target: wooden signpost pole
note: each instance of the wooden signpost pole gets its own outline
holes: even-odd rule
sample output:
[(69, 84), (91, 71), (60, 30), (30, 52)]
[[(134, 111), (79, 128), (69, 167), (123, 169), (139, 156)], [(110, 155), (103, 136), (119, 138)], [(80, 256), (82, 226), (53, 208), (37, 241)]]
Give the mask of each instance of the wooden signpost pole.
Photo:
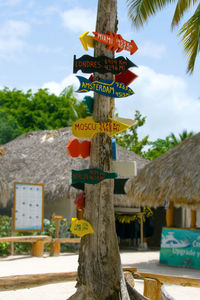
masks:
[[(84, 299), (91, 300), (118, 299), (130, 300), (129, 294), (133, 293), (131, 287), (127, 288), (122, 271), (118, 243), (115, 228), (114, 203), (113, 199), (114, 179), (104, 180), (97, 184), (89, 184), (85, 183), (85, 200), (84, 219), (88, 221), (92, 226), (94, 234), (88, 234), (81, 238), (81, 245), (79, 253), (79, 262), (77, 282), (77, 291), (70, 299), (80, 300)], [(97, 168), (109, 172), (113, 172), (112, 159), (112, 141), (107, 132), (98, 132), (91, 138), (90, 161), (90, 168)], [(107, 32), (117, 32), (117, 0), (98, 0), (98, 8), (96, 28), (96, 32), (107, 34)], [(95, 122), (108, 122), (108, 118), (112, 115), (111, 108), (111, 97), (105, 96), (98, 93), (94, 93), (94, 101), (93, 118)], [(114, 59), (114, 53), (110, 50), (106, 48), (104, 44), (94, 41), (94, 57), (106, 56)], [(96, 72), (94, 74), (94, 81), (103, 80), (114, 80), (114, 75), (111, 73), (100, 74)], [(143, 299), (142, 297), (136, 299)]]

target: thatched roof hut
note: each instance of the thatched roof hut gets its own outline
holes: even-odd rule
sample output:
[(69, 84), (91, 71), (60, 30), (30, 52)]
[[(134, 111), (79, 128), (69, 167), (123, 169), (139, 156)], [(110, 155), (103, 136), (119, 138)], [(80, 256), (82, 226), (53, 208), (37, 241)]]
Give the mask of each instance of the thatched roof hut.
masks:
[[(75, 212), (75, 206), (73, 202), (79, 191), (71, 186), (71, 169), (83, 169), (88, 167), (89, 163), (89, 159), (76, 158), (72, 158), (69, 156), (65, 147), (74, 136), (72, 135), (71, 128), (67, 127), (59, 130), (37, 131), (24, 134), (3, 146), (6, 154), (0, 158), (1, 171), (4, 175), (9, 185), (10, 193), (9, 199), (11, 206), (13, 194), (13, 184), (16, 180), (18, 182), (39, 183), (43, 183), (45, 187), (45, 212), (48, 212), (48, 217), (55, 211), (56, 213), (65, 214), (66, 210), (69, 218), (74, 210)], [(137, 168), (141, 168), (145, 165), (146, 161), (135, 154), (120, 147), (117, 147), (119, 160), (137, 160)]]
[(173, 201), (176, 207), (185, 206), (196, 207), (200, 205), (200, 132), (194, 136), (186, 139), (180, 144), (166, 153), (151, 162), (140, 171), (138, 173), (137, 177), (128, 181), (126, 185), (127, 197), (136, 205), (148, 205), (156, 207), (164, 205), (164, 200)]

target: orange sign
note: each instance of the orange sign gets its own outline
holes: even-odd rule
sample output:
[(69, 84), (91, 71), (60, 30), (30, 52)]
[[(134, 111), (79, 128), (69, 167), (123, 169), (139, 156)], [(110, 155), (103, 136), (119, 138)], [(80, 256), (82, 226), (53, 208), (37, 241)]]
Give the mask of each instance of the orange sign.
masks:
[(93, 32), (94, 36), (95, 35), (94, 39), (102, 43), (107, 45), (107, 49), (111, 50), (112, 51), (121, 52), (122, 50), (126, 50), (130, 52), (130, 54), (134, 54), (137, 50), (138, 48), (134, 41), (132, 40), (129, 42), (123, 39), (121, 35), (116, 33), (108, 32), (108, 34), (99, 33), (97, 32)]
[(52, 219), (55, 220), (60, 220), (64, 219), (64, 216), (60, 215), (56, 215), (55, 213), (52, 215)]

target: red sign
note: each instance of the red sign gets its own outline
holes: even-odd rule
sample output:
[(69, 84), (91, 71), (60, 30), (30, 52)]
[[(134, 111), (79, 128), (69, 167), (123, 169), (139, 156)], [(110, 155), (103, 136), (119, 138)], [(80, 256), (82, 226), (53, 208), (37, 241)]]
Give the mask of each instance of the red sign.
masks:
[(121, 52), (122, 50), (126, 50), (130, 52), (130, 54), (134, 54), (137, 50), (138, 48), (134, 41), (132, 40), (129, 42), (123, 39), (121, 35), (116, 33), (108, 32), (108, 34), (99, 33), (97, 32), (93, 32), (94, 36), (95, 35), (94, 39), (102, 43), (107, 45), (107, 49), (111, 50), (112, 51)]
[(75, 205), (76, 205), (77, 209), (82, 210), (84, 209), (85, 205), (85, 196), (83, 191), (82, 193), (80, 193), (74, 201)]
[(80, 157), (85, 158), (89, 156), (90, 154), (90, 148), (91, 142), (85, 140), (85, 141), (80, 142), (76, 139), (75, 138), (71, 140), (70, 141), (66, 147), (67, 150), (69, 155), (74, 158), (75, 157), (82, 156)]
[[(131, 84), (138, 76), (134, 73), (129, 70), (125, 71), (127, 72), (121, 72), (120, 74), (116, 75), (115, 76), (115, 80), (118, 82), (120, 82), (126, 85), (127, 86)], [(93, 82), (94, 77), (93, 73), (89, 78), (90, 81)]]

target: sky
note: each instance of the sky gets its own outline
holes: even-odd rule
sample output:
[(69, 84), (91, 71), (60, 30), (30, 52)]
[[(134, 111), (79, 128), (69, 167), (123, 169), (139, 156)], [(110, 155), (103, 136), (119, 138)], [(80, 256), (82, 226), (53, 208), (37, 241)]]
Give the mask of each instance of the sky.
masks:
[[(97, 8), (97, 0), (5, 0), (0, 0), (0, 89), (6, 86), (11, 89), (15, 88), (26, 91), (31, 88), (34, 92), (41, 88), (48, 88), (50, 92), (58, 95), (66, 87), (73, 84), (76, 91), (79, 85), (76, 75), (89, 76), (80, 72), (73, 74), (73, 56), (80, 57), (85, 54), (93, 56), (93, 48), (85, 52), (78, 37), (85, 31), (95, 31)], [(139, 76), (130, 86), (135, 94), (129, 97), (115, 100), (115, 108), (120, 118), (134, 118), (135, 110), (139, 110), (142, 116), (146, 116), (146, 124), (139, 129), (140, 138), (148, 134), (151, 141), (168, 136), (172, 132), (177, 135), (184, 130), (199, 132), (200, 98), (199, 81), (200, 77), (199, 58), (197, 59), (195, 71), (191, 76), (186, 73), (187, 65), (187, 59), (184, 53), (182, 45), (178, 36), (178, 28), (171, 32), (170, 26), (174, 9), (171, 4), (164, 10), (151, 18), (143, 28), (135, 30), (128, 16), (128, 12), (125, 0), (118, 0), (118, 32), (126, 41), (134, 40), (138, 47), (138, 51), (131, 56), (127, 51), (116, 53), (116, 57), (121, 55), (128, 58), (139, 67), (129, 69)], [(76, 94), (80, 101), (86, 94)]]

